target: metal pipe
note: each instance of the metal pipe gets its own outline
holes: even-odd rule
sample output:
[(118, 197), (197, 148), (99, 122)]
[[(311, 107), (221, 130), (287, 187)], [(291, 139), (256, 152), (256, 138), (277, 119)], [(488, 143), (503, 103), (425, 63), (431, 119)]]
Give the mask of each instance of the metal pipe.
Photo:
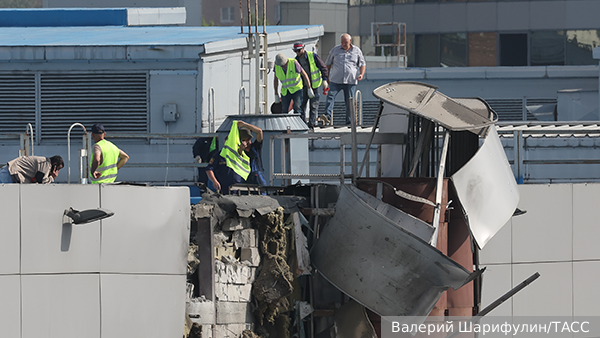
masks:
[(241, 115), (245, 115), (246, 113), (246, 104), (245, 99), (246, 95), (246, 91), (244, 86), (243, 85), (240, 89), (239, 94), (239, 114)]
[(208, 107), (208, 116), (209, 132), (212, 133), (214, 132), (214, 121), (215, 119), (214, 114), (214, 110), (215, 102), (214, 104), (215, 98), (215, 91), (213, 87), (209, 87)]
[(476, 314), (477, 317), (481, 317), (486, 315), (498, 306), (510, 298), (518, 292), (527, 286), (541, 276), (538, 271), (512, 289), (498, 299)]
[(356, 101), (354, 97), (350, 97), (351, 119), (351, 135), (352, 139), (351, 152), (352, 166), (351, 170), (352, 174), (352, 183), (356, 185), (357, 173), (357, 156), (358, 158), (357, 149), (356, 123)]
[[(267, 35), (266, 34), (266, 22), (267, 20), (266, 15), (266, 11), (267, 1), (265, 0), (263, 0), (263, 34)], [(266, 40), (266, 35), (265, 37), (265, 42)]]
[(356, 90), (355, 94), (356, 102), (355, 101), (357, 120), (357, 124), (362, 126), (363, 122), (363, 113), (362, 115), (363, 109), (363, 103), (362, 94), (360, 90)]
[(274, 186), (274, 164), (275, 166), (274, 159), (274, 137), (272, 134), (269, 140), (269, 145), (270, 167), (269, 174), (270, 172), (269, 179), (269, 184), (270, 186)]
[[(366, 149), (367, 153), (370, 149), (376, 130), (378, 126), (379, 120), (382, 113), (384, 107), (383, 105), (383, 101), (380, 101), (377, 115), (376, 116), (375, 121), (373, 125), (369, 142), (367, 145)], [(367, 160), (366, 156), (365, 156), (362, 161), (360, 170), (359, 170), (358, 174), (359, 178), (362, 174), (362, 171), (365, 165), (365, 161)]]
[(247, 0), (248, 14), (248, 41), (250, 44), (251, 40), (251, 1), (249, 0)]
[(70, 141), (70, 134), (73, 127), (78, 126), (82, 127), (85, 135), (86, 134), (87, 136), (87, 131), (85, 127), (85, 126), (80, 123), (73, 123), (70, 127), (68, 131), (68, 178), (68, 184), (72, 183), (71, 182), (70, 178), (71, 172), (71, 160)]
[(243, 34), (243, 13), (242, 0), (239, 0), (240, 17), (240, 22), (241, 34)]
[(444, 174), (445, 170), (445, 165), (448, 147), (450, 135), (450, 130), (446, 130), (444, 138), (442, 153), (440, 160), (439, 168), (437, 177), (436, 192), (434, 214), (432, 225), (435, 229), (435, 230), (431, 238), (430, 243), (433, 247), (436, 247), (437, 241), (441, 208), (442, 191)]
[(28, 126), (31, 133), (30, 135), (31, 149), (31, 156), (34, 156), (34, 136), (33, 129), (31, 123), (28, 123)]

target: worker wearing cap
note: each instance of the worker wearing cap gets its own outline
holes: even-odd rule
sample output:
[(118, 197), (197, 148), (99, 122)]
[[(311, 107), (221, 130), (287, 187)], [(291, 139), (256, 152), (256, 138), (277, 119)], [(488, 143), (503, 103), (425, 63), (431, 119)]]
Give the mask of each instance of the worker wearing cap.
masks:
[(105, 140), (106, 133), (103, 125), (99, 124), (94, 124), (92, 127), (92, 138), (95, 142), (93, 150), (93, 155), (90, 161), (90, 177), (91, 183), (97, 184), (102, 183), (113, 183), (116, 179), (118, 170), (124, 166), (128, 160), (129, 156), (109, 141)]
[[(281, 100), (283, 113), (288, 113), (290, 103), (293, 99), (293, 109), (295, 114), (299, 114), (304, 118), (304, 113), (302, 108), (303, 104), (302, 97), (304, 84), (307, 88), (309, 98), (315, 97), (310, 85), (310, 80), (307, 74), (296, 60), (292, 58), (287, 58), (284, 54), (280, 53), (276, 55), (275, 62), (275, 75), (274, 79), (275, 101), (277, 102)], [(279, 98), (278, 86), (279, 85), (278, 81), (282, 82), (281, 94), (281, 98)]]
[[(263, 134), (262, 129), (251, 124), (241, 121), (233, 121), (233, 124), (224, 146), (220, 152), (216, 152), (210, 160), (206, 168), (206, 174), (212, 183), (215, 190), (220, 191), (224, 194), (229, 194), (231, 185), (246, 182), (261, 185), (267, 185), (262, 176), (262, 146)], [(252, 131), (256, 132), (256, 141), (252, 143)]]
[[(309, 119), (307, 125), (312, 130), (317, 123), (317, 117), (319, 105), (319, 88), (322, 84), (324, 90), (328, 90), (328, 71), (323, 61), (316, 53), (307, 51), (305, 49), (305, 45), (301, 42), (297, 42), (293, 44), (293, 49), (296, 54), (296, 59), (309, 76), (311, 81), (311, 87), (314, 93), (314, 98), (309, 98), (308, 96), (307, 87), (303, 88), (303, 102), (302, 107), (305, 112), (306, 103), (309, 102)], [(305, 117), (303, 114), (303, 120)]]

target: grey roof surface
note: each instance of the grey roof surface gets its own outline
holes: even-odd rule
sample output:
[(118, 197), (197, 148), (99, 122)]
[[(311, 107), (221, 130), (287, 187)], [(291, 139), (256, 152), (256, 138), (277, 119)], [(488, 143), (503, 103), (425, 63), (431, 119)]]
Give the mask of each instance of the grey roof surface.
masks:
[(502, 122), (497, 124), (497, 130), (501, 138), (502, 137), (512, 137), (514, 131), (521, 131), (524, 137), (532, 137), (537, 138), (544, 137), (548, 138), (563, 137), (600, 137), (600, 122), (596, 121), (577, 121), (573, 122), (561, 121), (553, 121), (551, 122)]
[(245, 122), (256, 126), (260, 128), (265, 132), (281, 132), (289, 130), (295, 132), (307, 131), (308, 129), (307, 125), (303, 122), (299, 114), (277, 114), (255, 115), (247, 114), (245, 115), (232, 115), (228, 116), (218, 129), (217, 132), (228, 132), (230, 129), (234, 120), (241, 120)]
[[(212, 42), (238, 39), (247, 37), (248, 28), (246, 26), (243, 35), (239, 27), (235, 26), (219, 27), (214, 26), (208, 27), (175, 27), (171, 26), (133, 27), (103, 26), (101, 27), (10, 27), (0, 28), (0, 46), (122, 46), (145, 45), (182, 45), (197, 46)], [(283, 26), (266, 26), (266, 32), (271, 35), (286, 33), (291, 31), (317, 27), (319, 26)], [(258, 27), (260, 33), (263, 27)], [(273, 35), (272, 39), (278, 39)]]

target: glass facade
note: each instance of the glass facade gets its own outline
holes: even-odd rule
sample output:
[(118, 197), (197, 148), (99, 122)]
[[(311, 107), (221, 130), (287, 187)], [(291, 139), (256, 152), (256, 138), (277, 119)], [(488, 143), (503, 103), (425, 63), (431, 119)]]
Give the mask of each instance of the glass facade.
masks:
[[(472, 27), (481, 26), (481, 31), (452, 31), (450, 27), (465, 27), (465, 24), (457, 24), (446, 18), (443, 24), (437, 24), (433, 19), (445, 14), (440, 12), (445, 6), (416, 5), (404, 6), (398, 4), (417, 3), (497, 2), (506, 2), (510, 1), (525, 2), (525, 0), (348, 0), (355, 20), (347, 26), (357, 36), (361, 37), (361, 47), (366, 56), (396, 56), (398, 52), (396, 47), (374, 47), (369, 27), (373, 20), (377, 21), (378, 16), (406, 18), (408, 23), (419, 18), (425, 22), (412, 22), (408, 32), (417, 28), (425, 33), (406, 34), (406, 49), (407, 63), (408, 67), (474, 67), (521, 66), (598, 65), (598, 60), (593, 59), (593, 49), (600, 46), (600, 23), (598, 29), (563, 30), (560, 26), (553, 30), (519, 30), (494, 31), (498, 26), (492, 19), (488, 26), (486, 20), (473, 17), (472, 13), (470, 19), (476, 23)], [(386, 21), (382, 20), (379, 27), (384, 27), (378, 30), (380, 44), (391, 43), (397, 40), (394, 34), (384, 30)], [(554, 6), (553, 16), (559, 15), (559, 6)], [(453, 6), (452, 15), (457, 15), (457, 10), (462, 6)], [(581, 25), (595, 26), (594, 22), (588, 22)], [(465, 8), (479, 8), (464, 4)], [(437, 33), (430, 28), (438, 26)], [(414, 10), (418, 14), (410, 14), (410, 10)], [(378, 8), (377, 4), (387, 4)], [(430, 9), (432, 17), (427, 17)], [(517, 20), (528, 20), (521, 18)]]
[(565, 65), (565, 44), (566, 40), (564, 31), (535, 31), (529, 33), (530, 39), (530, 65), (533, 66), (561, 65)]
[(440, 34), (440, 66), (445, 67), (467, 67), (467, 38), (465, 33), (452, 33), (450, 34)]
[(593, 59), (592, 54), (593, 48), (600, 46), (600, 30), (566, 30), (566, 65), (598, 65), (598, 60)]
[(494, 32), (483, 32), (479, 33), (468, 33), (468, 65), (477, 67), (488, 66), (497, 66), (497, 34)]

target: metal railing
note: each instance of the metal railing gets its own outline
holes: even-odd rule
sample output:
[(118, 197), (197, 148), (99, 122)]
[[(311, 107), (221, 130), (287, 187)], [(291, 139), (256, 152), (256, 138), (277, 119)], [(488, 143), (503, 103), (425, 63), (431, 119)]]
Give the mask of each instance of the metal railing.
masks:
[[(581, 165), (600, 164), (600, 159), (594, 158), (578, 158), (580, 159), (558, 158), (550, 159), (546, 158), (528, 159), (527, 151), (532, 150), (539, 149), (539, 146), (526, 146), (526, 139), (530, 138), (554, 142), (560, 138), (581, 137), (587, 136), (591, 138), (600, 138), (600, 122), (561, 122), (557, 121), (545, 122), (537, 122), (526, 121), (522, 122), (502, 122), (497, 124), (499, 136), (506, 140), (512, 138), (513, 156), (508, 159), (510, 164), (513, 165), (513, 172), (519, 183), (524, 183), (524, 180), (531, 182), (544, 182), (549, 180), (566, 181), (599, 181), (600, 177), (590, 177), (586, 179), (572, 179), (567, 177), (554, 179), (546, 178), (531, 178), (525, 179), (529, 166), (548, 165)], [(578, 147), (565, 145), (564, 150), (573, 147)]]
[[(345, 174), (346, 160), (345, 158), (346, 146), (353, 144), (351, 133), (345, 132), (325, 132), (323, 133), (303, 133), (305, 134), (294, 133), (274, 135), (270, 136), (269, 142), (270, 158), (270, 180), (269, 184), (273, 187), (275, 179), (281, 179), (283, 186), (284, 180), (299, 179), (309, 179), (314, 178), (332, 180), (339, 180), (342, 185), (346, 179), (352, 179), (354, 174)], [(336, 174), (297, 174), (287, 173), (286, 163), (287, 157), (285, 151), (285, 139), (302, 139), (304, 138), (309, 139), (338, 139), (340, 142), (340, 159), (339, 163), (340, 171)], [(406, 144), (406, 135), (403, 133), (376, 133), (371, 142), (371, 148), (366, 150), (367, 163), (370, 159), (369, 150), (373, 149), (373, 145), (377, 145), (377, 175), (380, 176), (380, 158), (381, 154), (380, 147), (383, 144)], [(280, 140), (281, 147), (280, 166), (282, 172), (277, 173), (274, 171), (275, 157), (275, 151), (274, 147), (276, 138)], [(356, 144), (365, 145), (369, 144), (371, 134), (367, 133), (357, 133), (356, 138)], [(366, 176), (370, 176), (369, 166), (367, 165)], [(350, 165), (356, 166), (356, 162)]]

